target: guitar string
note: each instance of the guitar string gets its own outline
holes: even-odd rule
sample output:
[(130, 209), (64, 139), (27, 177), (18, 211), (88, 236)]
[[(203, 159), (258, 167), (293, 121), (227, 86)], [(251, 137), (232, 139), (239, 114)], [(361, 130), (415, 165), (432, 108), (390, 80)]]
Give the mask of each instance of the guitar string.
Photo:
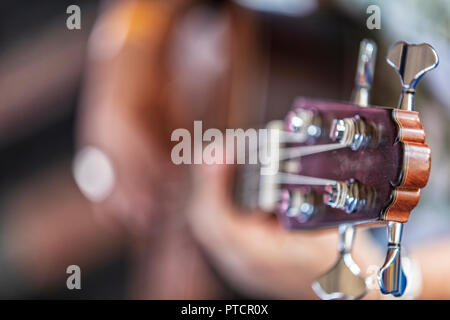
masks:
[[(329, 143), (331, 144), (326, 144), (307, 146), (287, 147), (280, 149), (279, 160), (285, 160), (294, 158), (298, 158), (303, 156), (315, 154), (329, 151), (336, 150), (347, 147), (347, 145), (340, 143)], [(286, 131), (280, 131), (281, 135), (279, 137), (279, 143), (302, 143), (306, 140), (303, 135)], [(249, 146), (249, 153), (259, 151), (261, 148), (266, 147), (267, 143), (266, 141), (261, 141), (257, 146), (253, 145)]]
[(315, 154), (339, 149), (347, 147), (347, 146), (341, 143), (334, 143), (330, 144), (326, 144), (309, 146), (303, 146), (287, 148), (280, 149), (279, 156), (279, 160), (285, 160)]
[(280, 184), (301, 185), (306, 185), (323, 186), (336, 184), (337, 182), (336, 180), (328, 179), (321, 178), (308, 176), (293, 174), (291, 173), (281, 172), (277, 174), (276, 173), (275, 177), (276, 182)]
[[(320, 153), (339, 149), (347, 147), (347, 146), (341, 143), (333, 143), (329, 144), (325, 144), (308, 146), (301, 146), (279, 149), (279, 155), (276, 161), (277, 162), (290, 159), (299, 158), (306, 156)], [(300, 175), (284, 172), (280, 172), (276, 174), (277, 178), (276, 177), (277, 182), (281, 184), (310, 185), (325, 185), (336, 184), (335, 180), (313, 177)], [(293, 141), (297, 143), (301, 143), (298, 133), (294, 133), (285, 131), (281, 131), (282, 135), (280, 137), (282, 141)], [(262, 147), (260, 144), (259, 148), (252, 148), (258, 150)], [(274, 179), (270, 179), (272, 184)]]

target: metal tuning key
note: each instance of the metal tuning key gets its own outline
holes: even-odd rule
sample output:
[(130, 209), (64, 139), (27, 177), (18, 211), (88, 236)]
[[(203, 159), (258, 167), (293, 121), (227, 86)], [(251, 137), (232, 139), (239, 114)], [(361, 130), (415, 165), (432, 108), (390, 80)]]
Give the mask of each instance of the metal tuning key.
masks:
[(315, 197), (314, 193), (310, 192), (306, 192), (299, 190), (295, 190), (282, 189), (280, 193), (280, 200), (278, 204), (278, 211), (283, 213), (287, 216), (295, 219), (301, 223), (305, 222), (314, 214), (315, 208)]
[(388, 249), (385, 261), (378, 274), (377, 278), (380, 289), (383, 294), (391, 294), (397, 297), (402, 296), (406, 288), (407, 280), (401, 265), (401, 241), (403, 228), (403, 224), (398, 222), (388, 222)]
[[(344, 224), (339, 226), (339, 234), (340, 238), (339, 251), (339, 258), (335, 265), (325, 274), (319, 277), (313, 284), (313, 289), (320, 298), (325, 299), (358, 299), (364, 296), (367, 290), (365, 279), (360, 274), (360, 269), (351, 257), (351, 252), (355, 231), (354, 225), (348, 224)], [(367, 107), (369, 103), (370, 91), (372, 85), (376, 56), (377, 46), (372, 40), (364, 39), (360, 44), (355, 81), (355, 86), (352, 96), (352, 102), (362, 107)], [(361, 119), (336, 119), (333, 123), (330, 132), (334, 141), (342, 141), (349, 146), (355, 151), (367, 145), (370, 139), (365, 133), (367, 130), (358, 130), (355, 128), (366, 127)], [(342, 197), (342, 209), (349, 213), (355, 210), (358, 197), (354, 197), (352, 192), (340, 192), (337, 188), (338, 186), (346, 187), (346, 184), (336, 184), (335, 189), (331, 188), (326, 196), (325, 202), (333, 207), (339, 207), (340, 202), (336, 200)]]
[(290, 131), (296, 134), (296, 138), (297, 142), (303, 142), (307, 140), (311, 140), (320, 137), (322, 132), (321, 127), (321, 123), (322, 121), (319, 115), (313, 113), (312, 111), (308, 110), (298, 109), (300, 110), (291, 111), (287, 116), (287, 123)]
[(364, 107), (368, 106), (370, 99), (370, 90), (373, 82), (373, 78), (375, 65), (377, 48), (376, 44), (372, 41), (367, 39), (363, 39), (360, 44), (355, 81), (355, 87), (353, 91), (352, 98), (352, 102), (360, 106)]
[(338, 142), (344, 145), (350, 147), (354, 151), (360, 150), (370, 146), (371, 147), (376, 147), (378, 144), (378, 137), (377, 130), (372, 123), (368, 123), (362, 119), (357, 117), (352, 118), (334, 119), (331, 126), (330, 131), (330, 136), (331, 140)]
[(352, 225), (345, 224), (339, 226), (339, 234), (340, 238), (339, 245), (339, 257), (336, 263), (328, 272), (321, 276), (313, 283), (312, 287), (316, 294), (322, 299), (328, 300), (335, 299), (347, 299), (349, 300), (358, 299), (364, 296), (367, 290), (365, 279), (360, 276), (360, 269), (357, 264), (352, 260), (351, 251), (353, 244), (355, 230)]
[[(358, 118), (345, 118), (343, 119), (334, 119), (330, 129), (330, 138), (334, 141), (340, 142), (355, 151), (366, 148), (370, 145), (377, 146), (377, 129), (370, 123), (366, 123), (365, 120)], [(376, 44), (372, 40), (363, 39), (360, 44), (355, 80), (355, 86), (352, 95), (351, 102), (361, 107), (367, 107), (370, 99), (370, 92), (373, 80), (377, 48)]]
[(334, 184), (330, 184), (324, 187), (325, 191), (323, 195), (323, 202), (330, 207), (343, 210), (348, 214), (351, 214), (372, 206), (376, 196), (374, 189), (369, 186), (360, 184), (358, 181), (350, 180), (352, 181), (344, 182), (338, 181)]
[(387, 62), (395, 69), (400, 76), (402, 84), (402, 92), (399, 104), (399, 109), (413, 111), (414, 107), (414, 96), (416, 87), (419, 81), (425, 73), (437, 67), (439, 60), (436, 51), (430, 45), (425, 43), (416, 45), (414, 44), (409, 44), (403, 41), (400, 41), (393, 45), (389, 51), (387, 58)]
[[(400, 76), (402, 85), (402, 91), (399, 103), (398, 109), (409, 111), (414, 111), (414, 97), (416, 86), (425, 73), (435, 68), (438, 64), (439, 60), (436, 51), (428, 44), (420, 44), (416, 45), (407, 43), (402, 41), (395, 44), (391, 47), (387, 57), (387, 61), (397, 72)], [(401, 222), (390, 221), (388, 224), (388, 248), (385, 261), (378, 274), (378, 283), (383, 294), (391, 294), (397, 297), (402, 296), (406, 288), (407, 281), (401, 265), (401, 241), (403, 226)]]

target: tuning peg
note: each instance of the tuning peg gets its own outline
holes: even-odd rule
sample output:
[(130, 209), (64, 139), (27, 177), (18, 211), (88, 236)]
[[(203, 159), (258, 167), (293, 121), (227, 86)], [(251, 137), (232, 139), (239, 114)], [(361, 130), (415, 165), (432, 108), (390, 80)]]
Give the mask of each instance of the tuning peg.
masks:
[(282, 189), (280, 193), (280, 200), (277, 207), (278, 212), (285, 215), (290, 218), (295, 218), (298, 222), (303, 223), (307, 221), (313, 214), (315, 210), (315, 203), (314, 194), (310, 192), (302, 192), (304, 191), (293, 189), (295, 190)]
[[(371, 123), (367, 123), (363, 119), (355, 118), (346, 118), (342, 119), (333, 119), (329, 133), (330, 138), (334, 141), (337, 141), (349, 147), (355, 151), (363, 149), (371, 144), (373, 146), (377, 145), (376, 136), (376, 129)], [(371, 40), (363, 39), (360, 44), (355, 80), (355, 86), (353, 90), (351, 102), (361, 107), (368, 107), (370, 98), (370, 92), (373, 80), (377, 48), (376, 44)]]
[(391, 294), (397, 297), (402, 296), (405, 290), (407, 284), (407, 280), (401, 265), (401, 241), (403, 226), (403, 224), (398, 222), (388, 222), (388, 249), (385, 261), (378, 274), (377, 278), (382, 294)]
[[(351, 253), (355, 232), (354, 226), (350, 224), (341, 224), (339, 228), (339, 257), (337, 262), (328, 272), (317, 279), (312, 286), (317, 295), (323, 299), (358, 299), (365, 295), (367, 289), (365, 279), (360, 276), (360, 269), (352, 258)], [(362, 107), (368, 107), (374, 71), (377, 47), (373, 41), (364, 38), (360, 44), (355, 81), (355, 86), (352, 96), (352, 102)], [(339, 182), (325, 187), (324, 202), (331, 207), (342, 209), (350, 213), (366, 203), (365, 192), (360, 192), (363, 199), (359, 198), (360, 190), (358, 183), (345, 183)], [(350, 119), (335, 119), (329, 134), (334, 141), (339, 141), (350, 146), (355, 151), (368, 144), (370, 137), (366, 133), (366, 127), (362, 120)]]
[(409, 44), (401, 40), (392, 46), (387, 56), (387, 61), (397, 72), (400, 76), (402, 84), (402, 93), (400, 98), (399, 107), (400, 109), (413, 111), (414, 107), (414, 95), (416, 87), (419, 81), (425, 73), (435, 68), (439, 62), (438, 56), (433, 47), (425, 43), (416, 45), (414, 44)]
[(354, 261), (351, 255), (351, 250), (353, 245), (354, 235), (354, 227), (351, 225), (345, 224), (339, 226), (339, 234), (340, 238), (339, 249), (339, 258), (337, 262), (328, 272), (321, 276), (313, 283), (312, 287), (316, 294), (322, 299), (328, 300), (337, 299), (358, 299), (365, 295), (367, 289), (365, 279), (360, 274), (360, 270), (358, 266)]
[(289, 112), (286, 118), (287, 128), (290, 132), (296, 133), (299, 142), (303, 142), (309, 139), (314, 139), (320, 137), (322, 132), (321, 127), (321, 120), (320, 116), (309, 110), (302, 109), (299, 109)]
[(372, 84), (373, 80), (376, 57), (377, 48), (376, 44), (372, 41), (367, 39), (363, 39), (360, 44), (355, 81), (355, 87), (352, 94), (352, 102), (360, 106), (365, 107), (368, 105), (370, 98), (370, 91)]

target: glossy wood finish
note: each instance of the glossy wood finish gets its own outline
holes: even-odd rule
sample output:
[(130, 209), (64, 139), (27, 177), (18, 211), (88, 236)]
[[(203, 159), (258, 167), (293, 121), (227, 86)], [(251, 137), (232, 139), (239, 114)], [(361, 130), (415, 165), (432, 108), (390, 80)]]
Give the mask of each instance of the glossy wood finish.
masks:
[(425, 144), (425, 133), (420, 121), (418, 113), (413, 111), (397, 110), (393, 110), (393, 118), (399, 127), (397, 140), (403, 145), (403, 160), (401, 180), (393, 192), (393, 198), (392, 202), (385, 212), (384, 219), (388, 221), (393, 221), (404, 222), (408, 221), (410, 212), (418, 203), (420, 196), (420, 189), (426, 185), (429, 177), (431, 165), (431, 151), (428, 145)]
[(393, 118), (396, 122), (399, 128), (398, 133), (398, 139), (401, 141), (410, 142), (425, 143), (425, 134), (424, 129), (420, 121), (419, 112), (402, 110), (398, 109), (393, 109)]
[(407, 222), (409, 218), (410, 213), (417, 204), (419, 200), (420, 196), (420, 189), (413, 189), (398, 187), (393, 190), (393, 198), (392, 202), (384, 214), (383, 219), (387, 221)]
[(404, 152), (403, 177), (401, 185), (405, 187), (412, 188), (423, 188), (427, 183), (429, 176), (431, 164), (431, 151), (428, 145), (424, 144), (412, 143), (404, 143)]

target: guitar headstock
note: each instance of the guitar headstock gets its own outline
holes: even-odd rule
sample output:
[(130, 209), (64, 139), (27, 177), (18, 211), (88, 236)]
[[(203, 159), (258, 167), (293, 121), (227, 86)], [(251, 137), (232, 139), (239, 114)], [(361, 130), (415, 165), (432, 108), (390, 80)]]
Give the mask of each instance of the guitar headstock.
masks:
[[(305, 113), (312, 113), (321, 122), (321, 136), (310, 137), (301, 143), (290, 143), (281, 148), (281, 155), (288, 153), (284, 150), (314, 146), (325, 146), (321, 148), (314, 148), (313, 153), (297, 158), (288, 159), (281, 165), (288, 174), (317, 178), (317, 185), (303, 185), (300, 177), (297, 184), (287, 182), (282, 184), (283, 200), (278, 204), (277, 213), (285, 225), (290, 228), (312, 228), (332, 226), (344, 223), (362, 223), (383, 220), (383, 212), (391, 200), (392, 186), (398, 182), (401, 176), (402, 146), (396, 139), (398, 128), (392, 117), (393, 109), (370, 107), (360, 107), (356, 105), (300, 98), (295, 102), (293, 110), (287, 115), (286, 128), (290, 133), (297, 131), (292, 123), (299, 122), (298, 117)], [(307, 214), (297, 211), (294, 202), (301, 193), (305, 199), (309, 196), (311, 207)]]
[[(425, 133), (418, 114), (414, 109), (414, 94), (418, 81), (428, 71), (436, 67), (438, 63), (437, 54), (429, 44), (411, 45), (404, 42), (396, 43), (389, 52), (387, 61), (399, 74), (403, 85), (398, 108), (373, 106), (369, 105), (369, 97), (373, 76), (376, 47), (372, 41), (364, 40), (361, 44), (354, 91), (351, 102), (347, 103), (303, 98), (298, 98), (284, 121), (279, 146), (279, 164), (280, 172), (275, 180), (269, 180), (278, 185), (279, 199), (275, 211), (284, 225), (291, 229), (305, 229), (340, 226), (342, 243), (350, 247), (340, 247), (341, 258), (332, 270), (317, 281), (313, 287), (322, 298), (358, 298), (364, 294), (365, 286), (359, 276), (359, 270), (349, 258), (342, 262), (345, 255), (349, 256), (354, 232), (353, 226), (364, 224), (387, 224), (390, 236), (386, 261), (379, 274), (380, 287), (383, 293), (390, 293), (396, 296), (402, 295), (405, 289), (406, 281), (400, 266), (401, 223), (407, 222), (411, 211), (418, 203), (421, 189), (426, 185), (429, 176), (431, 160), (430, 148), (425, 144)], [(342, 263), (347, 263), (346, 267), (355, 278), (356, 288), (351, 289), (339, 287), (340, 277), (344, 277)], [(267, 189), (267, 178), (262, 178), (261, 190)]]

